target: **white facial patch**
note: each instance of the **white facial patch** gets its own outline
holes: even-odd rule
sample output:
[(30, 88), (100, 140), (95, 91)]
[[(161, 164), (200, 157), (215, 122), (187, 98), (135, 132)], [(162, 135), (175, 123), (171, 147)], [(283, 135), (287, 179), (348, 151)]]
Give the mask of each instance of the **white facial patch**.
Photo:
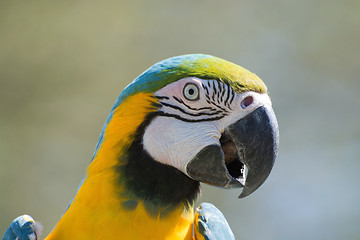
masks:
[(193, 77), (181, 79), (164, 87), (156, 92), (155, 95), (162, 106), (159, 110), (159, 116), (155, 117), (146, 129), (143, 138), (143, 145), (145, 150), (158, 162), (175, 167), (186, 174), (186, 165), (205, 147), (211, 145), (220, 145), (219, 139), (225, 128), (252, 112), (259, 107), (266, 104), (272, 104), (267, 94), (260, 94), (253, 92), (237, 93), (228, 85), (216, 80), (205, 80)]
[(185, 173), (186, 166), (188, 161), (194, 158), (197, 153), (204, 147), (210, 145), (215, 144), (219, 145), (220, 131), (218, 122), (196, 122), (192, 123), (186, 122), (172, 118), (164, 117), (156, 117), (147, 128), (143, 137), (143, 142), (145, 150), (157, 161), (174, 167), (184, 172)]

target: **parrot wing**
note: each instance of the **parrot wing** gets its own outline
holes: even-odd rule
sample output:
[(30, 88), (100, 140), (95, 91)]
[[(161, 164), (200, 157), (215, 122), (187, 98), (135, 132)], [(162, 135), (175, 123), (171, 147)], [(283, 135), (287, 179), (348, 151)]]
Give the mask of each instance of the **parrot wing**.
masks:
[(221, 239), (232, 240), (236, 240), (223, 214), (213, 205), (209, 203), (202, 203), (196, 210), (195, 215), (195, 219), (194, 234), (196, 240), (217, 240)]
[(32, 217), (28, 215), (22, 215), (13, 220), (13, 221), (8, 228), (2, 238), (2, 240), (37, 240), (41, 233), (42, 229), (42, 225), (39, 223), (34, 221)]

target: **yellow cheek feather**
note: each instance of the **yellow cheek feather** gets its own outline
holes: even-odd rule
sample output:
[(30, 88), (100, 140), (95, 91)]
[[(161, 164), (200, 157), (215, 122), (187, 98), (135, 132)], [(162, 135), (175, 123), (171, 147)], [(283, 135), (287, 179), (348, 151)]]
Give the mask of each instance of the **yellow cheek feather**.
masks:
[(121, 203), (127, 200), (122, 197), (121, 193), (123, 189), (119, 185), (117, 180), (118, 176), (114, 166), (119, 165), (119, 158), (130, 145), (134, 135), (139, 125), (143, 122), (147, 115), (155, 110), (154, 103), (156, 100), (152, 94), (139, 93), (128, 98), (117, 108), (113, 111), (113, 115), (106, 127), (103, 140), (94, 159), (88, 168), (87, 175), (84, 181), (72, 203), (53, 231), (45, 240), (62, 239), (157, 239), (192, 239), (192, 224), (194, 217), (192, 206), (188, 209), (181, 205), (170, 213), (165, 217), (153, 217), (149, 215), (141, 201), (138, 204), (133, 210), (127, 210), (122, 207)]

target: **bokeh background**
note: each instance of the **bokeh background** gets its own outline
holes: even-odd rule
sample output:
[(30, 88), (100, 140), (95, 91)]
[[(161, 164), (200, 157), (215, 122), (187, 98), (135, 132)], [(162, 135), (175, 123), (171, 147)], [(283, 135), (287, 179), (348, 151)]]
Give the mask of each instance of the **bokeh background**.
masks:
[(113, 103), (124, 87), (143, 71), (156, 62), (168, 57), (189, 53), (207, 53), (232, 61), (258, 74), (268, 85), (280, 126), (280, 146), (278, 159), (270, 177), (258, 191), (244, 199), (237, 199), (240, 190), (224, 190), (204, 185), (200, 200), (214, 203), (226, 216), (237, 238), (242, 240), (317, 239), (360, 239), (360, 19), (360, 1), (267, 0), (255, 1), (230, 0), (170, 1), (110, 1), (45, 1), (41, 0), (27, 1), (1, 0), (0, 8), (0, 236), (4, 232), (12, 219), (26, 212), (45, 225), (44, 235), (49, 233), (68, 205), (85, 173), (103, 124)]

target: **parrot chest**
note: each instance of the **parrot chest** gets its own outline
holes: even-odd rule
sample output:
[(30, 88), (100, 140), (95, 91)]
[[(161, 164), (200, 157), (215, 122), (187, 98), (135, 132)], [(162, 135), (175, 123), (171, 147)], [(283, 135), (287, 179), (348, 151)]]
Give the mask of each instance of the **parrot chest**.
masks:
[(59, 222), (54, 230), (45, 240), (70, 239), (163, 239), (192, 239), (192, 225), (194, 218), (193, 207), (187, 208), (180, 203), (178, 207), (169, 209), (152, 209), (145, 202), (120, 197), (119, 189), (114, 189), (114, 186), (107, 179), (114, 177), (110, 171), (101, 175), (88, 178), (84, 182), (75, 198), (69, 208)]
[(194, 217), (192, 210), (177, 209), (163, 217), (159, 215), (155, 217), (149, 214), (142, 203), (139, 203), (135, 210), (115, 209), (110, 209), (104, 205), (103, 208), (93, 209), (90, 211), (81, 210), (83, 211), (70, 210), (70, 212), (64, 216), (58, 224), (56, 229), (45, 240), (64, 239), (151, 239), (192, 239), (192, 225)]

